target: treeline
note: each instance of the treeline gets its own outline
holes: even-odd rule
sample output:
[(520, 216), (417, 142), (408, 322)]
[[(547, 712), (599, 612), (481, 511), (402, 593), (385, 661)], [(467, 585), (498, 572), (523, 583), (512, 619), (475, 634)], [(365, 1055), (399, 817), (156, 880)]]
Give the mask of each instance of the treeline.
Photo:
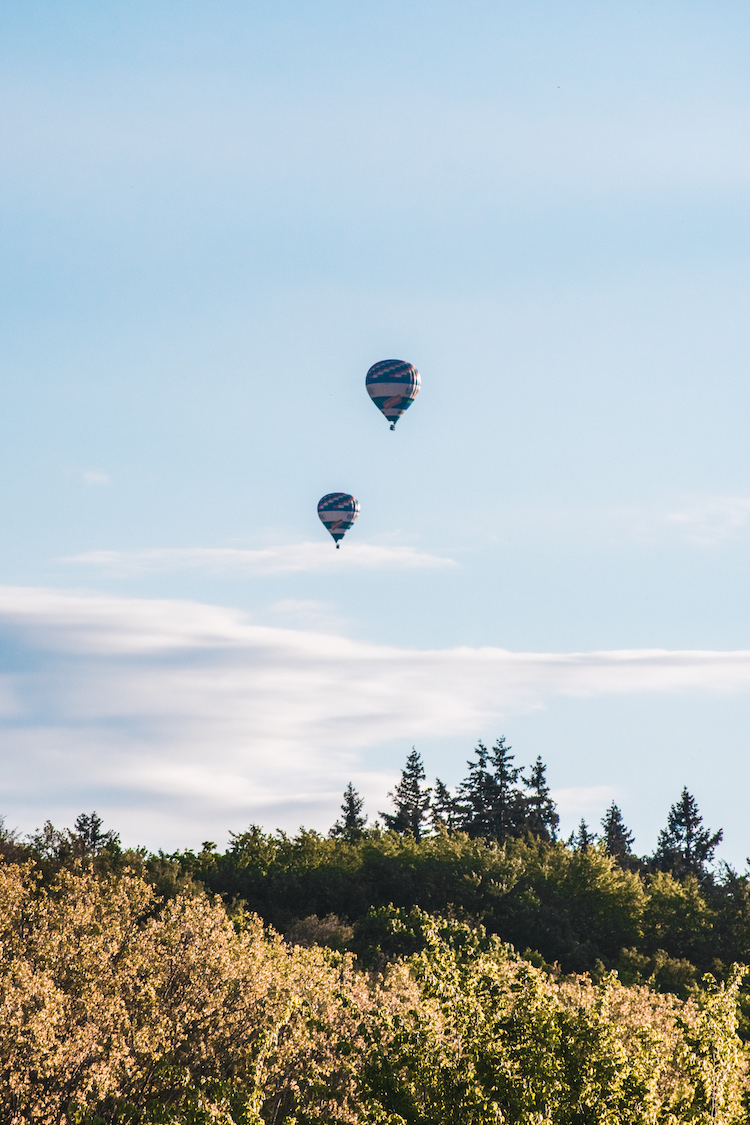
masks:
[[(540, 966), (558, 966), (562, 972), (588, 972), (598, 979), (613, 969), (627, 983), (642, 983), (686, 997), (707, 971), (725, 980), (733, 963), (750, 963), (750, 876), (722, 864), (716, 872), (709, 866), (722, 833), (705, 828), (694, 798), (685, 790), (670, 811), (653, 856), (639, 857), (632, 853), (632, 837), (616, 804), (607, 809), (598, 838), (584, 822), (567, 841), (557, 839), (559, 820), (540, 758), (527, 770), (517, 767), (505, 739), (499, 738), (491, 750), (479, 743), (462, 784), (452, 791), (439, 780), (428, 788), (420, 755), (412, 750), (391, 796), (393, 807), (371, 826), (363, 812), (363, 801), (351, 784), (346, 788), (340, 816), (327, 835), (303, 829), (293, 838), (282, 832), (266, 833), (257, 826), (235, 834), (223, 853), (209, 840), (200, 849), (148, 855), (144, 849), (124, 851), (114, 830), (105, 831), (97, 814), (81, 814), (72, 830), (59, 830), (49, 823), (25, 839), (0, 827), (0, 854), (13, 861), (33, 860), (43, 879), (79, 861), (90, 861), (103, 873), (132, 869), (149, 881), (163, 898), (205, 891), (252, 911), (282, 934), (356, 953), (362, 965), (379, 969), (389, 957), (416, 952), (419, 944), (409, 925), (413, 908), (477, 926), (509, 943)], [(400, 913), (400, 938), (391, 931), (392, 909)], [(741, 1029), (750, 1036), (750, 1002)]]
[(721, 833), (704, 827), (697, 805), (686, 789), (673, 805), (653, 856), (637, 857), (620, 810), (612, 804), (596, 834), (584, 823), (563, 841), (543, 762), (519, 769), (504, 738), (489, 749), (479, 744), (460, 786), (428, 785), (420, 755), (410, 752), (387, 810), (370, 823), (355, 787), (347, 785), (340, 815), (327, 834), (302, 829), (294, 836), (250, 826), (220, 852), (213, 843), (168, 854), (126, 848), (95, 812), (80, 815), (70, 830), (47, 824), (27, 837), (0, 826), (0, 1125), (324, 1125), (483, 1125), (487, 1122), (545, 1125), (649, 1125), (747, 1121), (750, 1109), (746, 1063), (750, 1029), (750, 993), (742, 966), (750, 963), (750, 875), (711, 864)]
[[(153, 886), (130, 870), (116, 871), (114, 839), (92, 853), (40, 878), (36, 864), (0, 863), (0, 1124), (7, 1125), (506, 1125), (738, 1125), (747, 1120), (747, 1058), (735, 1028), (740, 969), (724, 984), (709, 978), (685, 1001), (606, 976), (598, 982), (538, 969), (483, 929), (411, 909), (407, 926), (418, 950), (384, 960), (380, 972), (362, 971), (352, 955), (294, 940), (284, 942), (238, 903), (232, 908), (191, 888), (159, 901)], [(384, 912), (378, 932), (384, 944), (403, 945), (404, 918), (393, 910)], [(78, 838), (57, 839), (73, 850), (96, 846), (90, 817)]]
[[(438, 777), (433, 788), (426, 786), (426, 775), (420, 754), (414, 748), (407, 758), (398, 786), (389, 796), (394, 802), (394, 811), (380, 814), (387, 829), (419, 840), (427, 834), (444, 831), (500, 843), (509, 838), (534, 837), (549, 844), (557, 840), (559, 817), (546, 778), (546, 767), (540, 756), (528, 771), (515, 765), (513, 753), (502, 736), (490, 750), (480, 741), (471, 760), (467, 761), (468, 775), (453, 792)], [(603, 817), (599, 834), (592, 831), (583, 819), (566, 844), (582, 850), (601, 840), (607, 852), (630, 870), (666, 870), (677, 876), (692, 874), (704, 881), (712, 878), (709, 868), (724, 832), (705, 829), (694, 797), (685, 788), (669, 812), (667, 826), (660, 833), (654, 855), (638, 858), (632, 853), (633, 835), (626, 826), (620, 808), (613, 802)], [(339, 819), (329, 834), (352, 842), (367, 832), (367, 817), (363, 815), (363, 801), (350, 782), (346, 789)]]

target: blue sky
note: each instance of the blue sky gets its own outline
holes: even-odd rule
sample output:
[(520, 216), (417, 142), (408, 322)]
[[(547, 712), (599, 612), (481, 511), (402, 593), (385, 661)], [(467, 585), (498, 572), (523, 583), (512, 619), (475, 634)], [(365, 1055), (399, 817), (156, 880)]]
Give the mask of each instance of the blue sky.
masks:
[[(328, 828), (351, 776), (375, 814), (413, 743), (431, 774), (455, 784), (477, 739), (506, 734), (524, 764), (543, 754), (568, 831), (582, 814), (594, 824), (615, 798), (646, 852), (684, 784), (692, 788), (709, 825), (725, 827), (724, 857), (741, 866), (750, 849), (745, 807), (750, 696), (747, 578), (750, 559), (750, 456), (748, 452), (750, 13), (741, 3), (397, 3), (9, 2), (0, 11), (0, 308), (0, 522), (0, 707), (5, 761), (1, 811), (24, 830), (95, 807), (130, 841), (168, 847), (195, 844), (249, 823)], [(393, 355), (417, 364), (424, 380), (418, 401), (392, 434), (363, 390), (367, 367)], [(337, 553), (315, 516), (318, 497), (336, 489), (356, 494), (362, 515)]]

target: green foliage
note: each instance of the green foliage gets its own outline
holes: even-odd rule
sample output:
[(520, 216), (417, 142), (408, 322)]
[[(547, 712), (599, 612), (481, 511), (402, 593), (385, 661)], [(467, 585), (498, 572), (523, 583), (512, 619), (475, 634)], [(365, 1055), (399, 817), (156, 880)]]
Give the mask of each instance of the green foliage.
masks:
[(670, 809), (667, 828), (660, 833), (653, 862), (662, 870), (671, 872), (677, 876), (692, 875), (699, 878), (706, 875), (706, 865), (712, 861), (714, 853), (723, 836), (721, 829), (713, 834), (709, 830), (702, 828), (702, 821), (696, 801), (687, 789), (683, 788), (680, 798)]
[(602, 840), (609, 855), (622, 864), (626, 864), (626, 860), (630, 856), (634, 837), (625, 825), (621, 811), (613, 801), (601, 822), (603, 831)]
[(556, 838), (559, 820), (555, 804), (551, 797), (551, 792), (546, 780), (546, 768), (541, 757), (537, 757), (528, 777), (522, 778), (527, 791), (522, 797), (523, 809), (523, 829), (545, 842), (553, 842)]
[(671, 957), (685, 957), (699, 964), (705, 964), (712, 954), (714, 913), (702, 890), (696, 877), (691, 875), (681, 882), (666, 872), (657, 872), (649, 878), (648, 895), (643, 918), (644, 946), (646, 950), (664, 949)]
[[(711, 883), (688, 876), (681, 880), (666, 872), (645, 872), (622, 866), (602, 842), (577, 848), (529, 837), (509, 837), (503, 845), (444, 828), (437, 834), (417, 840), (411, 835), (371, 830), (352, 842), (302, 829), (294, 838), (285, 834), (265, 835), (257, 826), (233, 837), (227, 853), (208, 851), (153, 857), (145, 862), (145, 872), (162, 894), (193, 892), (201, 887), (221, 895), (226, 903), (240, 901), (284, 933), (303, 919), (336, 917), (343, 926), (354, 927), (353, 948), (364, 950), (363, 927), (370, 911), (419, 909), (461, 918), (483, 926), (518, 948), (535, 950), (546, 963), (559, 963), (565, 971), (598, 971), (597, 966), (623, 968), (631, 977), (685, 993), (706, 971), (722, 974), (733, 961), (750, 961), (750, 889), (746, 878), (726, 869), (721, 880)], [(632, 950), (645, 959), (640, 967), (622, 951)]]
[[(369, 911), (352, 927), (335, 917), (301, 919), (283, 942), (240, 903), (228, 911), (196, 887), (159, 904), (147, 881), (130, 872), (100, 870), (89, 858), (50, 876), (32, 865), (0, 864), (0, 1124), (5, 1125), (459, 1125), (740, 1125), (748, 1089), (746, 1051), (736, 1031), (743, 969), (691, 983), (684, 1001), (623, 980), (599, 963), (593, 978), (515, 954), (513, 947), (473, 918), (440, 916), (415, 907), (384, 906)], [(490, 846), (460, 834), (423, 840), (383, 832), (351, 845), (307, 832), (269, 839), (252, 830), (237, 845), (239, 854), (272, 876), (276, 871), (312, 876), (338, 862), (340, 870), (356, 871), (375, 856), (415, 869), (420, 877), (452, 864), (469, 890), (499, 904), (517, 893), (577, 918), (576, 942), (605, 947), (615, 933), (648, 931), (660, 909), (671, 921), (660, 937), (707, 911), (697, 879), (684, 885), (661, 872), (650, 882), (617, 866), (601, 844), (579, 852), (529, 839)], [(643, 979), (680, 963), (662, 950), (649, 957), (631, 949), (622, 966)], [(220, 871), (226, 859), (209, 843), (190, 860), (203, 880)], [(321, 945), (357, 946), (359, 960)]]
[(469, 774), (460, 787), (459, 794), (462, 810), (461, 828), (470, 836), (495, 840), (501, 843), (509, 836), (516, 834), (523, 819), (523, 800), (521, 792), (516, 784), (521, 774), (521, 769), (513, 765), (514, 756), (504, 737), (497, 740), (492, 750), (488, 750), (480, 740), (475, 752), (475, 760), (468, 762)]
[(649, 1006), (648, 993), (627, 993), (612, 976), (596, 988), (587, 980), (556, 983), (498, 943), (464, 941), (460, 926), (446, 932), (434, 918), (421, 917), (424, 948), (405, 962), (419, 987), (421, 1003), (404, 1010), (378, 1010), (367, 1031), (368, 1046), (361, 1088), (369, 1122), (410, 1125), (580, 1125), (651, 1125), (656, 1122), (699, 1121), (710, 1088), (715, 1121), (735, 1122), (744, 1072), (743, 1053), (732, 1024), (737, 984), (701, 996), (699, 1010)]
[[(723, 978), (732, 962), (750, 962), (750, 888), (747, 877), (724, 867), (714, 879), (651, 870), (610, 853), (606, 843), (549, 843), (537, 835), (509, 836), (503, 844), (454, 830), (439, 822), (436, 833), (422, 837), (371, 828), (345, 836), (327, 837), (313, 831), (266, 834), (257, 825), (233, 836), (225, 853), (209, 842), (199, 851), (152, 855), (103, 844), (87, 847), (79, 832), (60, 831), (48, 824), (25, 845), (13, 832), (5, 836), (8, 858), (34, 857), (45, 879), (78, 861), (105, 875), (129, 869), (142, 873), (162, 898), (217, 892), (229, 907), (242, 903), (280, 931), (294, 933), (301, 944), (312, 940), (337, 948), (350, 947), (377, 960), (390, 955), (365, 935), (378, 911), (420, 909), (480, 924), (518, 948), (531, 950), (546, 964), (558, 963), (564, 971), (600, 973), (615, 967), (631, 979), (686, 996), (706, 971)], [(747, 1010), (742, 1033), (750, 1032), (750, 997)]]
[(395, 810), (394, 814), (382, 813), (387, 828), (398, 833), (410, 835), (419, 841), (424, 834), (428, 823), (431, 800), (431, 789), (422, 784), (425, 780), (425, 773), (420, 754), (412, 747), (398, 785), (393, 793), (388, 794), (394, 801)]
[(431, 812), (433, 828), (438, 833), (443, 829), (449, 832), (454, 831), (459, 828), (461, 819), (461, 807), (458, 798), (452, 795), (448, 787), (438, 778), (436, 780), (431, 805)]
[(569, 847), (581, 852), (585, 851), (597, 842), (597, 838), (595, 834), (590, 831), (585, 819), (581, 818), (577, 830), (570, 836), (567, 842)]
[(698, 1017), (691, 1019), (689, 1012), (684, 1012), (679, 1020), (684, 1033), (686, 1070), (692, 1095), (685, 1106), (687, 1119), (700, 1124), (714, 1122), (743, 1122), (747, 1120), (743, 1107), (743, 1093), (747, 1092), (746, 1084), (742, 1082), (742, 1068), (743, 1050), (737, 1035), (737, 1003), (740, 986), (747, 971), (744, 967), (734, 966), (728, 981), (719, 983), (708, 973), (703, 979), (704, 988), (698, 995)]
[(357, 792), (350, 781), (344, 793), (344, 798), (341, 808), (341, 816), (329, 831), (329, 836), (341, 838), (351, 843), (361, 838), (366, 828), (367, 817), (362, 815), (363, 799)]

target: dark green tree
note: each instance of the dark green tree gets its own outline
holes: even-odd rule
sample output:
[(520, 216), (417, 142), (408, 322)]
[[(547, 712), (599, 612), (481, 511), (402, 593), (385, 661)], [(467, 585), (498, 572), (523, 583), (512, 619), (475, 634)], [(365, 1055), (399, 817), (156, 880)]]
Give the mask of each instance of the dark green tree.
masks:
[(436, 782), (431, 803), (431, 815), (434, 828), (437, 832), (443, 825), (449, 833), (454, 831), (458, 828), (461, 818), (461, 808), (459, 800), (453, 795), (448, 787), (438, 778)]
[(595, 834), (591, 832), (584, 818), (582, 818), (576, 831), (568, 838), (567, 842), (568, 846), (572, 847), (577, 851), (585, 851), (595, 843), (597, 838)]
[(603, 831), (602, 838), (608, 854), (621, 863), (632, 853), (632, 845), (634, 841), (634, 836), (627, 828), (624, 822), (621, 811), (613, 801), (601, 821)]
[(508, 836), (522, 834), (524, 825), (524, 798), (517, 784), (522, 772), (521, 768), (513, 765), (514, 758), (504, 736), (497, 739), (489, 755), (489, 763), (492, 769), (492, 778), (494, 786), (494, 801), (491, 812), (490, 837), (502, 843)]
[(491, 839), (503, 842), (508, 836), (522, 834), (524, 825), (524, 798), (517, 785), (522, 769), (513, 765), (514, 756), (504, 737), (499, 737), (491, 751), (480, 741), (475, 752), (475, 760), (468, 762), (469, 774), (459, 788), (459, 796), (461, 804), (461, 828), (473, 837)]
[(479, 740), (475, 753), (475, 761), (467, 761), (469, 774), (459, 787), (460, 817), (459, 827), (473, 837), (487, 837), (491, 836), (496, 798), (496, 789), (493, 775), (489, 765), (490, 754), (483, 742)]
[(423, 785), (426, 776), (420, 754), (412, 747), (401, 775), (401, 779), (394, 792), (387, 794), (394, 801), (395, 813), (380, 813), (384, 820), (387, 828), (403, 835), (412, 835), (417, 841), (422, 838), (430, 809), (431, 789)]
[(540, 756), (538, 756), (530, 774), (522, 779), (527, 791), (522, 797), (523, 828), (543, 840), (550, 843), (555, 841), (559, 820), (555, 803), (550, 795), (550, 790), (546, 780), (546, 768)]
[(114, 854), (120, 854), (120, 842), (118, 834), (114, 830), (102, 831), (102, 818), (95, 811), (90, 814), (80, 814), (76, 819), (74, 829), (56, 829), (48, 819), (42, 828), (27, 836), (27, 847), (33, 857), (47, 864), (64, 864), (75, 859), (94, 857), (105, 851)]
[(352, 844), (362, 838), (366, 828), (367, 816), (361, 816), (364, 801), (350, 781), (344, 791), (340, 817), (329, 831), (329, 838), (340, 838)]
[(105, 848), (115, 849), (119, 848), (120, 841), (118, 835), (114, 830), (102, 831), (103, 820), (94, 810), (91, 814), (82, 813), (76, 819), (71, 838), (74, 852), (80, 850), (84, 855), (91, 856), (97, 855)]
[(4, 816), (0, 815), (0, 859), (10, 863), (20, 862), (28, 856), (30, 849), (28, 844), (21, 841), (19, 830), (6, 828)]
[(694, 798), (684, 786), (679, 800), (670, 809), (667, 826), (659, 835), (653, 861), (659, 869), (670, 872), (679, 878), (689, 874), (702, 878), (706, 876), (706, 865), (711, 863), (716, 848), (723, 838), (723, 829), (713, 833), (708, 829), (702, 828), (703, 819)]

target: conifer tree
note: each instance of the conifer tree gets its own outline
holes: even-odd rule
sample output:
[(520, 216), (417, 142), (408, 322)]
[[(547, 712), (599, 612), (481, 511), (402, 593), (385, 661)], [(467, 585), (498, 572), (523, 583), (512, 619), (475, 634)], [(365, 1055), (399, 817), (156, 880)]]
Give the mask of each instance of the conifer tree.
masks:
[(362, 838), (366, 827), (367, 817), (361, 815), (364, 801), (350, 781), (345, 789), (341, 809), (341, 816), (329, 831), (329, 838), (340, 838), (350, 843), (354, 842)]
[(459, 789), (462, 810), (460, 827), (473, 837), (482, 837), (502, 842), (510, 835), (517, 834), (523, 819), (523, 797), (516, 785), (522, 769), (513, 765), (514, 756), (504, 737), (499, 737), (491, 751), (480, 741), (475, 752), (475, 761), (468, 761), (469, 774)]
[(660, 832), (653, 861), (660, 869), (672, 872), (677, 878), (691, 873), (701, 878), (706, 875), (706, 865), (711, 863), (716, 848), (723, 838), (723, 829), (713, 833), (701, 827), (703, 821), (694, 798), (684, 786), (679, 800), (670, 809), (667, 828)]
[(627, 828), (624, 822), (621, 811), (613, 801), (601, 821), (603, 831), (602, 838), (608, 854), (620, 863), (628, 856), (632, 854), (632, 845), (634, 841), (634, 836)]
[(474, 761), (467, 761), (469, 771), (467, 777), (459, 787), (460, 817), (460, 828), (473, 837), (490, 837), (493, 824), (493, 813), (496, 799), (494, 778), (489, 767), (489, 752), (483, 742), (479, 741), (476, 748)]
[(448, 787), (437, 777), (431, 804), (431, 812), (433, 827), (438, 832), (443, 825), (449, 833), (458, 829), (461, 818), (461, 809), (459, 800), (453, 795)]
[(568, 846), (572, 847), (577, 851), (585, 851), (595, 843), (597, 838), (595, 834), (591, 832), (584, 818), (582, 818), (579, 824), (577, 831), (571, 834), (567, 841)]
[(412, 835), (417, 841), (422, 838), (430, 806), (431, 788), (422, 785), (426, 777), (420, 754), (412, 747), (399, 783), (394, 792), (387, 794), (394, 802), (395, 812), (391, 814), (381, 812), (387, 828), (405, 835)]
[(517, 785), (522, 772), (521, 768), (513, 765), (514, 756), (511, 752), (511, 747), (506, 744), (506, 738), (503, 736), (496, 740), (489, 757), (494, 785), (494, 803), (492, 814), (490, 836), (502, 843), (509, 835), (515, 835), (522, 831), (524, 816), (523, 808), (524, 802), (523, 796)]
[(114, 830), (102, 831), (102, 818), (94, 811), (90, 814), (81, 813), (76, 819), (74, 831), (71, 835), (73, 841), (85, 855), (95, 855), (105, 848), (115, 848), (119, 846), (119, 836)]
[(550, 795), (550, 790), (546, 780), (546, 768), (540, 756), (538, 756), (529, 776), (522, 779), (528, 791), (523, 797), (523, 828), (546, 842), (555, 842), (559, 821), (559, 816), (556, 811), (556, 805)]

